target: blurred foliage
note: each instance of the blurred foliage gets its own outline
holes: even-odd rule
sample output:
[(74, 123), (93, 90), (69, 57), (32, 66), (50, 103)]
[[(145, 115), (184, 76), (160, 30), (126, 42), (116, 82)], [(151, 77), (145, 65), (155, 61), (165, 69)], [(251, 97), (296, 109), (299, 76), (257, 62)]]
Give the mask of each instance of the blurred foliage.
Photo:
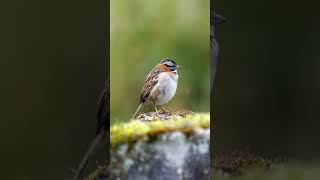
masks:
[(319, 179), (320, 175), (320, 168), (318, 165), (312, 164), (292, 164), (288, 165), (280, 165), (270, 170), (266, 170), (261, 168), (254, 168), (248, 169), (246, 173), (242, 175), (238, 176), (218, 175), (214, 173), (214, 174), (211, 178), (211, 179), (218, 180), (312, 180)]
[[(97, 102), (107, 76), (108, 66), (108, 39), (106, 34), (107, 28), (107, 1), (89, 1), (85, 0), (69, 1), (56, 0), (50, 1), (31, 0), (18, 2), (8, 1), (1, 6), (4, 19), (1, 26), (1, 42), (3, 46), (0, 56), (2, 69), (0, 94), (1, 98), (0, 109), (0, 129), (1, 179), (8, 180), (33, 180), (42, 179), (51, 180), (66, 179), (73, 176), (69, 168), (76, 168), (95, 132), (97, 107)], [(89, 170), (91, 165), (96, 162), (89, 162)]]
[[(209, 38), (209, 0), (194, 1), (192, 0), (180, 0), (174, 1), (170, 0), (154, 1), (133, 0), (129, 1), (121, 1), (111, 0), (111, 30), (110, 34), (111, 38), (111, 58), (110, 62), (111, 72), (111, 123), (118, 121), (129, 120), (138, 106), (140, 94), (145, 77), (160, 60), (166, 57), (173, 59), (182, 68), (179, 72), (179, 81), (176, 96), (170, 101), (166, 107), (177, 109), (185, 108), (193, 111), (208, 112), (210, 103), (209, 99), (210, 95), (209, 62), (210, 55)], [(148, 110), (146, 106), (144, 111)], [(153, 107), (149, 109), (153, 111)]]
[(275, 155), (302, 160), (310, 160), (319, 159), (320, 155), (319, 131), (320, 123), (320, 80), (320, 60), (320, 25), (319, 21), (320, 13), (318, 9), (320, 1), (315, 1), (304, 3), (297, 1), (283, 1), (269, 0), (257, 1), (253, 0), (239, 1), (222, 1), (215, 1), (215, 10), (227, 18), (227, 22), (217, 27), (216, 36), (220, 44), (219, 58), (217, 75), (216, 94), (214, 101), (215, 122), (214, 147), (220, 151), (232, 148), (250, 148), (250, 150), (271, 156)]

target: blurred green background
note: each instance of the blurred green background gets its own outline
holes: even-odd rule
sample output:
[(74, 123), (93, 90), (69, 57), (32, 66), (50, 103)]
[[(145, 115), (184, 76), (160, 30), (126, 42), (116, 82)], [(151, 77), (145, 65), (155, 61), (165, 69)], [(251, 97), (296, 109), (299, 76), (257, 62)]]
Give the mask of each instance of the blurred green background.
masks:
[[(188, 109), (193, 111), (208, 112), (210, 107), (210, 69), (209, 18), (210, 18), (209, 9), (210, 4), (209, 0), (194, 1), (192, 0), (177, 0), (147, 1), (141, 0), (121, 1), (111, 0), (111, 11), (110, 46), (111, 58), (110, 62), (111, 68), (111, 123), (122, 121), (128, 121), (139, 105), (139, 99), (144, 80), (146, 76), (160, 60), (167, 57), (172, 59), (182, 68), (179, 72), (179, 80), (176, 95), (165, 107), (176, 109)], [(153, 107), (148, 109), (153, 112)], [(148, 111), (147, 107), (144, 111)]]
[(235, 148), (241, 149), (247, 148), (254, 152), (268, 156), (278, 155), (292, 160), (307, 161), (319, 161), (320, 155), (320, 92), (320, 22), (319, 1), (313, 1), (309, 0), (301, 2), (297, 1), (256, 0), (237, 1), (215, 1), (214, 7), (216, 11), (227, 18), (227, 22), (218, 27), (216, 33), (217, 38), (221, 45), (217, 78), (216, 93), (214, 100), (215, 107), (214, 136), (214, 148), (218, 151)]

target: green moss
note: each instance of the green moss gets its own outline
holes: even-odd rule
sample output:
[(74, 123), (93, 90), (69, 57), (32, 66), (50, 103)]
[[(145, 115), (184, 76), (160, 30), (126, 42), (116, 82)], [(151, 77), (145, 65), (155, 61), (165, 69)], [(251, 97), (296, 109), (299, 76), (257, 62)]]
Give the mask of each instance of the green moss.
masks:
[(167, 120), (156, 119), (149, 122), (143, 122), (139, 120), (133, 120), (129, 122), (125, 123), (120, 123), (113, 125), (110, 129), (110, 134), (111, 144), (114, 148), (114, 146), (120, 143), (130, 143), (142, 138), (146, 138), (153, 137), (159, 134), (166, 133), (164, 132), (180, 131), (186, 134), (190, 134), (194, 129), (201, 128), (210, 128), (210, 113), (192, 113), (184, 116), (177, 115), (173, 115)]

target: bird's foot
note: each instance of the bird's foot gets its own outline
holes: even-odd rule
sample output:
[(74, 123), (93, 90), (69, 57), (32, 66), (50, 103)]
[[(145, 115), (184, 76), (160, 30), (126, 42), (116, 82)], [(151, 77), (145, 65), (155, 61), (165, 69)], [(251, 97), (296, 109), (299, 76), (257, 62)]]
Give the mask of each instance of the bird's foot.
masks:
[(161, 112), (165, 113), (170, 112), (170, 110), (165, 108), (162, 106), (161, 108)]

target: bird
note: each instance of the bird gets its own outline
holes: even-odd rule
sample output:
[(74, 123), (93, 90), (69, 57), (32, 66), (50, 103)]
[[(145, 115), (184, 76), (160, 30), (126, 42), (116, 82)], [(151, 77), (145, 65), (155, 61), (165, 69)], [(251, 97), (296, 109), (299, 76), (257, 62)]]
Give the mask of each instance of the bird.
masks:
[[(216, 25), (223, 23), (227, 20), (226, 19), (220, 15), (216, 14), (212, 8), (210, 8), (210, 44), (211, 52), (210, 56), (211, 60), (211, 98), (213, 98), (215, 94), (215, 84), (217, 68), (218, 59), (219, 45), (215, 37), (215, 32), (214, 32)], [(211, 126), (211, 127), (215, 127), (213, 126), (214, 112), (214, 103), (211, 107), (210, 113), (212, 117)], [(213, 148), (214, 150), (213, 144), (212, 142), (210, 145), (211, 154), (213, 154)], [(212, 158), (210, 162), (214, 162)], [(214, 155), (210, 156), (213, 157), (213, 156)]]
[[(99, 98), (98, 104), (97, 119), (96, 132), (95, 136), (89, 145), (89, 146), (78, 167), (75, 173), (73, 178), (74, 180), (78, 180), (83, 179), (84, 173), (84, 171), (89, 161), (89, 160), (95, 152), (99, 144), (105, 139), (106, 139), (108, 148), (110, 145), (110, 138), (109, 140), (110, 132), (110, 125), (109, 121), (110, 117), (110, 81), (108, 77), (105, 83), (105, 86)], [(109, 159), (107, 159), (107, 162), (109, 162)], [(109, 153), (109, 150), (106, 152)], [(107, 157), (109, 158), (109, 154)]]
[(226, 20), (223, 16), (219, 15), (212, 10), (211, 9), (210, 16), (210, 37), (211, 55), (211, 93), (212, 97), (214, 95), (215, 87), (215, 83), (217, 67), (218, 55), (219, 49), (219, 45), (217, 41), (216, 40), (214, 32), (216, 24), (217, 25), (225, 22)]
[(140, 94), (140, 98), (139, 105), (133, 116), (135, 119), (138, 113), (145, 103), (149, 102), (154, 105), (156, 111), (157, 113), (157, 106), (162, 106), (166, 104), (173, 98), (175, 94), (177, 89), (178, 79), (178, 70), (180, 67), (173, 60), (168, 58), (165, 58), (159, 62), (149, 73), (146, 77), (142, 90)]

